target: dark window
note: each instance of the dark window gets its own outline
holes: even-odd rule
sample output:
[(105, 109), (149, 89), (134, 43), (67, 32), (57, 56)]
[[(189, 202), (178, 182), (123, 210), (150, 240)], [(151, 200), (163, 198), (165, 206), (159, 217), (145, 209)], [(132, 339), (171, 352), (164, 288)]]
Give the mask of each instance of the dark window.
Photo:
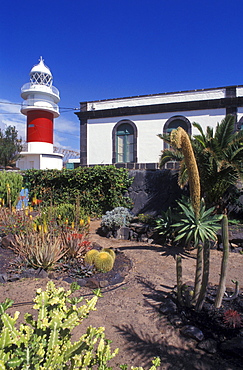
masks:
[(137, 162), (137, 130), (136, 125), (131, 121), (123, 120), (118, 122), (113, 129), (113, 158), (112, 163), (122, 163)]
[(133, 162), (134, 160), (134, 133), (133, 129), (131, 125), (127, 123), (122, 123), (124, 124), (119, 125), (117, 129), (116, 136), (116, 151), (117, 157), (116, 162), (118, 163), (122, 163)]
[[(191, 134), (191, 126), (190, 121), (186, 118), (182, 116), (176, 116), (172, 117), (165, 123), (163, 131), (164, 134), (170, 134), (172, 130), (179, 128), (177, 127), (182, 127), (190, 136)], [(164, 143), (164, 149), (166, 149), (170, 146), (166, 143)]]
[[(190, 136), (191, 134), (191, 124), (189, 120), (183, 116), (173, 116), (175, 117), (171, 117), (165, 124), (163, 130), (163, 134), (170, 134), (172, 130), (179, 128), (177, 127), (182, 127)], [(165, 168), (168, 169), (178, 169), (179, 164), (178, 163), (174, 161), (170, 161), (165, 164)], [(168, 149), (169, 147), (169, 143), (168, 145), (165, 141), (164, 144), (164, 149)]]

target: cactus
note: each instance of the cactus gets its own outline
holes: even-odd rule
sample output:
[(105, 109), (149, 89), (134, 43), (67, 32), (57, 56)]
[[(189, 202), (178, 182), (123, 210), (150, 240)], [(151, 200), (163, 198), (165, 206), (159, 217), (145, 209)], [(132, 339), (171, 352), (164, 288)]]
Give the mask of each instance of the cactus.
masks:
[(100, 251), (105, 252), (109, 253), (112, 257), (114, 261), (116, 257), (115, 251), (113, 249), (109, 248), (104, 248)]
[(210, 258), (210, 243), (208, 240), (204, 242), (203, 251), (203, 266), (202, 279), (202, 283), (199, 296), (197, 301), (196, 304), (196, 309), (197, 311), (201, 311), (202, 308), (206, 297), (206, 294), (209, 276)]
[(108, 252), (102, 251), (95, 257), (94, 263), (97, 270), (101, 271), (106, 272), (110, 271), (113, 267), (114, 263), (114, 260), (112, 256)]
[[(91, 310), (95, 310), (95, 306), (98, 300), (99, 290), (95, 296), (82, 305), (78, 305), (83, 299), (83, 297), (69, 297), (73, 292), (80, 287), (75, 283), (71, 284), (70, 290), (66, 291), (62, 287), (56, 288), (53, 282), (48, 282), (45, 292), (38, 288), (34, 301), (35, 305), (32, 307), (38, 312), (36, 320), (29, 312), (25, 316), (25, 323), (17, 325), (18, 311), (12, 317), (5, 312), (11, 304), (10, 300), (6, 300), (4, 304), (0, 304), (0, 322), (2, 325), (0, 328), (0, 370), (7, 370), (13, 369), (18, 370), (25, 369), (46, 370), (50, 369), (54, 370), (89, 369), (112, 369), (106, 365), (118, 352), (118, 347), (112, 353), (109, 342), (111, 342), (105, 338), (104, 327), (97, 328), (89, 326), (84, 334), (76, 341), (71, 340), (72, 336), (72, 330), (81, 323)], [(156, 370), (160, 363), (159, 357), (152, 361), (153, 365), (149, 370)], [(121, 365), (119, 368), (128, 369), (127, 365)], [(136, 368), (132, 366), (131, 369), (143, 369), (142, 367)]]
[(228, 224), (228, 220), (227, 215), (223, 215), (222, 224), (222, 234), (223, 250), (223, 254), (221, 266), (220, 280), (217, 295), (215, 301), (215, 307), (218, 308), (220, 307), (222, 302), (223, 296), (225, 292), (225, 284), (226, 280), (227, 268), (229, 253), (229, 245)]
[(99, 251), (95, 249), (90, 249), (92, 250), (89, 250), (86, 254), (84, 259), (86, 264), (91, 265), (95, 264), (94, 263), (94, 261), (95, 257), (99, 254)]
[[(62, 288), (56, 288), (53, 282), (50, 280), (45, 291), (38, 289), (34, 300), (35, 304), (33, 308), (38, 310), (37, 320), (35, 320), (31, 314), (25, 314), (25, 323), (17, 327), (16, 323), (18, 316), (18, 312), (12, 317), (4, 311), (9, 302), (1, 305), (1, 311), (0, 320), (3, 324), (0, 333), (0, 369), (48, 369), (58, 370), (62, 369), (85, 368), (91, 368), (96, 365), (100, 368), (116, 355), (118, 348), (112, 354), (108, 341), (105, 339), (103, 326), (99, 328), (89, 327), (76, 343), (71, 340), (71, 331), (88, 315), (90, 311), (95, 309), (98, 298), (96, 295), (81, 306), (77, 304), (84, 298), (80, 297), (68, 298), (74, 290), (71, 285), (71, 290), (66, 291)], [(97, 342), (98, 348), (94, 349)]]
[(176, 259), (176, 263), (177, 281), (177, 296), (179, 304), (182, 306), (184, 305), (182, 294), (182, 261), (181, 256), (177, 255)]

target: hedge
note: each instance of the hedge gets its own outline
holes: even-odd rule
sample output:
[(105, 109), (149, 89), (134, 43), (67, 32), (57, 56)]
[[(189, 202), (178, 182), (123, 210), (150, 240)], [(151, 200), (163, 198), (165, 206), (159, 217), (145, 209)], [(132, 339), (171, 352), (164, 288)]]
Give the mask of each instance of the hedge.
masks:
[(24, 186), (28, 188), (30, 199), (34, 197), (42, 201), (44, 205), (67, 203), (75, 203), (79, 197), (80, 206), (90, 215), (101, 215), (114, 208), (121, 206), (130, 208), (132, 203), (129, 197), (125, 196), (126, 191), (132, 183), (133, 179), (129, 177), (128, 171), (123, 168), (117, 168), (111, 165), (107, 166), (97, 166), (90, 167), (80, 167), (76, 169), (50, 170), (28, 170), (23, 173), (24, 182)]

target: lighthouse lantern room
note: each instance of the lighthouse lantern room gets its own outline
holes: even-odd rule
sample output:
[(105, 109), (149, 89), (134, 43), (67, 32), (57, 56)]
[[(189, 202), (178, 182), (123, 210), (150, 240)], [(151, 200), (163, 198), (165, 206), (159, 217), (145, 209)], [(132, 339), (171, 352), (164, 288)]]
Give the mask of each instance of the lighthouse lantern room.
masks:
[(18, 161), (17, 166), (21, 169), (29, 169), (33, 168), (38, 169), (62, 169), (63, 163), (63, 155), (53, 152), (53, 120), (60, 115), (58, 104), (60, 100), (58, 89), (52, 85), (53, 79), (50, 69), (44, 64), (44, 60), (40, 57), (39, 63), (32, 68), (30, 72), (30, 82), (23, 85), (21, 89), (21, 97), (25, 100), (22, 104), (21, 111), (27, 118), (26, 139), (28, 146), (27, 152), (22, 152), (21, 154), (22, 158)]

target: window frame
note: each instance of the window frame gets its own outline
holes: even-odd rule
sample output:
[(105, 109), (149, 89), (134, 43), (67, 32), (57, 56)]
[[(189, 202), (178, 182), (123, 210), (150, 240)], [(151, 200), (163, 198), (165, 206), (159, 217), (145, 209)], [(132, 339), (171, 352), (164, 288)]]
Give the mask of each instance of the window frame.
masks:
[[(135, 124), (135, 123), (130, 120), (122, 120), (118, 122), (117, 122), (112, 131), (112, 163), (137, 163), (137, 128)], [(125, 124), (130, 125), (133, 131), (133, 159), (132, 161), (126, 160), (128, 161), (118, 162), (118, 139), (119, 135), (117, 135), (120, 126)], [(125, 152), (125, 156), (129, 156), (129, 151)], [(127, 139), (124, 140), (127, 141)], [(123, 155), (124, 157), (124, 152)]]

